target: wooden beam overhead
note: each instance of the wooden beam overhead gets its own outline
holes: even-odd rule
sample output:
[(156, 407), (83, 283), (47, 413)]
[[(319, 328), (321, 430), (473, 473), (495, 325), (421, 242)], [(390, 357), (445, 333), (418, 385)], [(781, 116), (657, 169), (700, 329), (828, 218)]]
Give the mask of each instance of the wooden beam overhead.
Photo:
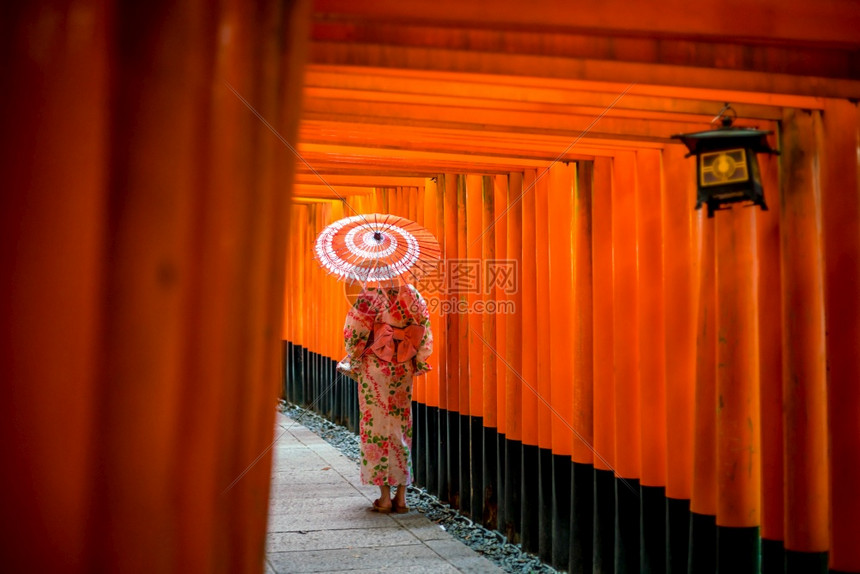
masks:
[(621, 61), (740, 71), (760, 71), (765, 68), (770, 72), (794, 75), (811, 75), (836, 78), (856, 78), (860, 73), (857, 44), (840, 46), (804, 45), (781, 42), (774, 44), (763, 43), (760, 39), (696, 39), (649, 35), (629, 35), (615, 31), (581, 32), (526, 31), (521, 29), (491, 30), (481, 28), (482, 21), (465, 28), (459, 28), (361, 20), (357, 21), (318, 22), (313, 26), (312, 38), (318, 42), (346, 42), (355, 44), (407, 46), (501, 54), (525, 54), (555, 57)]
[[(307, 70), (305, 81), (305, 94), (323, 94), (317, 89), (344, 93), (343, 97), (370, 100), (406, 101), (411, 97), (413, 102), (432, 102), (434, 97), (456, 99), (464, 105), (477, 105), (483, 102), (493, 102), (494, 106), (528, 105), (584, 107), (606, 109), (627, 86), (617, 85), (608, 86), (601, 91), (596, 83), (543, 80), (548, 85), (541, 85), (533, 79), (498, 76), (458, 75), (442, 81), (421, 73), (384, 74), (392, 70), (314, 65)], [(712, 118), (725, 101), (731, 101), (740, 118), (780, 120), (782, 111), (780, 106), (745, 102), (723, 91), (713, 91), (709, 99), (685, 96), (686, 90), (666, 90), (666, 95), (645, 93), (644, 86), (635, 86), (612, 108), (618, 113), (625, 112), (647, 114), (675, 114), (701, 118)], [(818, 110), (823, 104), (815, 98), (804, 98), (805, 101), (793, 101), (790, 106)]]
[(637, 96), (653, 98), (659, 111), (672, 111), (674, 106), (694, 105), (698, 113), (708, 114), (715, 104), (730, 102), (735, 106), (749, 106), (744, 112), (738, 107), (740, 117), (771, 119), (778, 119), (775, 113), (785, 107), (804, 109), (824, 109), (824, 97), (731, 90), (724, 86), (705, 88), (686, 86), (666, 86), (649, 83), (637, 83), (631, 87), (630, 82), (616, 81), (601, 81), (524, 75), (477, 73), (453, 71), (317, 63), (308, 65), (311, 83), (316, 72), (339, 76), (347, 86), (365, 86), (364, 82), (373, 82), (381, 90), (392, 91), (392, 84), (398, 84), (397, 90), (417, 90), (423, 93), (434, 93), (472, 97), (479, 93), (485, 97), (561, 103), (586, 104), (586, 100), (579, 99), (582, 93), (601, 95), (604, 99), (591, 105), (608, 105), (623, 91), (629, 88), (625, 100), (634, 110), (639, 108), (632, 104)]
[(546, 77), (589, 81), (655, 85), (730, 90), (819, 97), (856, 98), (860, 95), (860, 80), (826, 78), (818, 76), (798, 76), (752, 71), (721, 70), (709, 68), (678, 66), (665, 64), (600, 60), (584, 58), (553, 57), (527, 54), (484, 53), (471, 51), (377, 44), (353, 44), (330, 42), (312, 42), (310, 61), (317, 64), (350, 65), (404, 69)]
[(727, 2), (723, 0), (699, 0), (694, 7), (684, 0), (646, 0), (635, 2), (624, 0), (605, 0), (601, 2), (586, 2), (582, 0), (545, 0), (524, 5), (520, 0), (497, 0), (490, 5), (480, 2), (465, 2), (458, 0), (376, 0), (372, 2), (355, 2), (351, 0), (315, 0), (313, 19), (317, 21), (371, 21), (402, 24), (418, 24), (437, 28), (503, 30), (599, 34), (618, 36), (692, 39), (741, 43), (753, 41), (778, 45), (789, 43), (806, 46), (857, 47), (860, 42), (857, 32), (860, 27), (860, 12), (853, 0), (829, 0), (825, 2), (810, 2), (803, 0), (750, 0), (743, 2)]
[[(590, 109), (579, 114), (569, 113), (522, 111), (452, 106), (424, 105), (420, 104), (324, 99), (309, 97), (304, 101), (304, 119), (309, 120), (320, 120), (419, 127), (436, 127), (456, 129), (542, 134), (569, 138), (635, 140), (668, 144), (673, 134), (709, 129), (709, 122), (704, 118), (698, 122), (688, 122), (612, 116), (610, 110)], [(618, 95), (619, 102), (625, 96)]]
[(326, 174), (322, 179), (316, 174), (307, 172), (296, 175), (296, 184), (303, 185), (323, 185), (328, 184), (337, 189), (348, 188), (359, 188), (363, 189), (377, 187), (416, 187), (423, 186), (425, 182), (425, 177), (404, 177), (380, 175), (367, 176), (363, 175)]

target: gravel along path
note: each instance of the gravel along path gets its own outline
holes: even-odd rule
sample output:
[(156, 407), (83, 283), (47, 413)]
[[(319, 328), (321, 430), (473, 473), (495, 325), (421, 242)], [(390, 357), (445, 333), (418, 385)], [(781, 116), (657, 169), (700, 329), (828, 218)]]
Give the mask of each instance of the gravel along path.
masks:
[[(537, 557), (522, 550), (518, 545), (509, 543), (501, 533), (490, 530), (474, 522), (420, 487), (410, 486), (407, 491), (407, 502), (409, 507), (422, 513), (456, 538), (490, 560), (508, 573), (530, 573), (545, 574), (560, 572), (542, 562)], [(334, 446), (348, 458), (358, 463), (359, 459), (359, 437), (343, 426), (337, 425), (309, 410), (282, 401), (281, 408), (283, 412)]]

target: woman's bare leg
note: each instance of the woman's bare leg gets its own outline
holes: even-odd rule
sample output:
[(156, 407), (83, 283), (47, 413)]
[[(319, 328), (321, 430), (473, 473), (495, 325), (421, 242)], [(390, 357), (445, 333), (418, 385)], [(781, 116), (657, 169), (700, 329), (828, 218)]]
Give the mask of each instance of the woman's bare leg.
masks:
[(401, 508), (406, 506), (406, 485), (398, 485), (397, 489), (393, 503), (396, 506)]
[(389, 485), (379, 485), (380, 491), (380, 497), (377, 504), (379, 508), (391, 508), (391, 489)]

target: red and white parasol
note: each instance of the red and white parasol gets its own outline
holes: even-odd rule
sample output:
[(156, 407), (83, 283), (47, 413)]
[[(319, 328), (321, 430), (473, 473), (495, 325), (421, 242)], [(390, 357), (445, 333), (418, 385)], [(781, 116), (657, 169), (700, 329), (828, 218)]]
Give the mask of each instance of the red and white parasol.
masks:
[(366, 214), (341, 219), (327, 226), (318, 236), (315, 243), (315, 257), (322, 266), (340, 279), (351, 283), (357, 281), (363, 283), (388, 281), (404, 275), (411, 281), (417, 280), (436, 266), (441, 257), (441, 250), (435, 237), (426, 229), (409, 219), (387, 214)]

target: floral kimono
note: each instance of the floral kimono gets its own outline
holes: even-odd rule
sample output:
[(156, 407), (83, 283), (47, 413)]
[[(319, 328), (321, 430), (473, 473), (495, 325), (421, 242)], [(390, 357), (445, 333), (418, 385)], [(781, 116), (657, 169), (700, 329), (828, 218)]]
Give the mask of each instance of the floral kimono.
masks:
[(361, 480), (363, 484), (384, 485), (407, 485), (412, 483), (411, 447), (412, 443), (412, 419), (411, 406), (413, 377), (431, 370), (426, 361), (432, 350), (432, 337), (428, 312), (424, 300), (412, 284), (399, 288), (370, 288), (362, 291), (347, 316), (344, 328), (344, 335), (347, 358), (342, 362), (341, 370), (346, 371), (357, 380), (360, 410)]

